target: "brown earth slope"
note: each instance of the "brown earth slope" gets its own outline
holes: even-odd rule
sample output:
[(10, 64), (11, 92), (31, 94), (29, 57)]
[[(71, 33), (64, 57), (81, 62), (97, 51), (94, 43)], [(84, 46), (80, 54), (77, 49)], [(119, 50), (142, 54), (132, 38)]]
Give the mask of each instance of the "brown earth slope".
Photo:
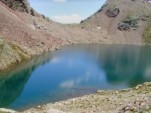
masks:
[[(20, 12), (11, 9), (1, 2), (0, 3), (0, 32), (1, 40), (5, 40), (3, 43), (6, 45), (10, 46), (9, 48), (10, 52), (8, 53), (12, 52), (12, 54), (7, 54), (7, 48), (0, 49), (1, 50), (3, 50), (3, 54), (2, 51), (0, 55), (0, 60), (4, 60), (2, 59), (6, 58), (3, 63), (2, 61), (1, 63), (0, 70), (7, 68), (8, 68), (10, 64), (16, 63), (16, 60), (11, 60), (14, 58), (11, 56), (16, 56), (16, 55), (18, 52), (11, 47), (11, 45), (14, 45), (16, 47), (20, 48), (20, 49), (27, 57), (25, 58), (29, 58), (34, 55), (39, 54), (46, 51), (55, 49), (62, 45), (63, 41), (61, 39), (55, 38), (49, 33), (47, 32), (46, 31), (42, 25), (43, 29), (37, 29), (34, 27), (34, 23), (33, 16), (26, 12)], [(17, 62), (18, 62), (22, 61), (24, 59), (18, 59), (20, 57), (17, 57)], [(42, 16), (37, 16), (37, 18), (39, 18), (43, 19)], [(49, 22), (45, 20), (46, 24), (47, 23)]]

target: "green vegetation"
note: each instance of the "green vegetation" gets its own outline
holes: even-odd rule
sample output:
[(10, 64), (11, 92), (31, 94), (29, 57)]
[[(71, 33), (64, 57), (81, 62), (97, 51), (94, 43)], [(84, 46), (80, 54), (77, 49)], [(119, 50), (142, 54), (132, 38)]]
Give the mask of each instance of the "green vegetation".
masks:
[(14, 44), (11, 44), (11, 48), (19, 55), (22, 61), (28, 59), (29, 58), (28, 55), (26, 55), (22, 49), (18, 46)]
[(126, 23), (130, 24), (129, 25), (133, 24), (137, 25), (135, 24), (138, 24), (139, 17), (134, 15), (135, 14), (129, 13), (131, 14), (128, 14), (126, 18), (121, 22)]
[(4, 43), (2, 39), (0, 37), (0, 52), (3, 47)]
[(35, 12), (31, 7), (30, 12), (30, 14), (33, 16), (35, 16)]
[(143, 39), (145, 43), (151, 43), (151, 17), (148, 22), (147, 26), (144, 31), (143, 34)]
[(4, 39), (4, 38), (0, 36), (0, 63), (1, 61), (0, 66), (0, 71), (1, 71), (8, 68), (9, 67), (13, 64), (20, 62), (24, 60), (28, 59), (28, 54), (27, 56), (25, 52), (23, 52), (23, 51), (20, 47), (15, 44), (10, 43), (5, 40)]
[(108, 10), (109, 9), (121, 8), (119, 6), (124, 2), (121, 0), (113, 0), (111, 1), (107, 1), (108, 6)]

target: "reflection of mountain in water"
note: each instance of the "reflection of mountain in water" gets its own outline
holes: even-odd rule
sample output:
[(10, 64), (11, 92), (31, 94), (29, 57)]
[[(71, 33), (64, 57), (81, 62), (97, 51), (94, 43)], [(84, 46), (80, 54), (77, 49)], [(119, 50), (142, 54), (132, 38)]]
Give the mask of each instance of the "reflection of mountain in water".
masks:
[(77, 47), (73, 48), (77, 51), (86, 51), (84, 52), (88, 53), (89, 57), (93, 57), (96, 61), (101, 70), (103, 69), (106, 74), (107, 80), (110, 84), (116, 84), (125, 83), (129, 85), (129, 87), (132, 87), (144, 82), (149, 81), (151, 81), (151, 71), (148, 70), (151, 70), (151, 59), (150, 55), (151, 51), (151, 47), (149, 46), (143, 46), (125, 45), (95, 45), (89, 46), (91, 45), (85, 46), (79, 45), (77, 49)]
[(46, 54), (41, 57), (37, 57), (33, 59), (26, 63), (24, 63), (20, 66), (18, 66), (18, 68), (16, 70), (6, 74), (5, 73), (1, 74), (0, 75), (0, 107), (7, 107), (18, 98), (23, 90), (25, 85), (29, 78), (35, 68), (41, 64), (43, 64), (47, 62), (48, 59), (49, 61), (49, 54)]
[(32, 72), (30, 68), (27, 68), (23, 70), (10, 75), (5, 77), (0, 78), (0, 107), (5, 107), (11, 104), (20, 94), (24, 87), (24, 86)]
[[(35, 106), (33, 105), (42, 104), (48, 102), (54, 102), (85, 94), (93, 93), (96, 89), (121, 89), (135, 86), (138, 84), (151, 80), (151, 65), (150, 54), (151, 48), (150, 46), (112, 45), (77, 45), (73, 46), (70, 46), (63, 49), (54, 53), (50, 59), (50, 54), (42, 55), (41, 57), (35, 58), (28, 62), (21, 65), (14, 71), (7, 74), (0, 74), (0, 107), (8, 107), (12, 108), (21, 109), (24, 107)], [(36, 68), (40, 65), (44, 65), (38, 68)]]
[[(117, 47), (119, 46), (111, 48), (107, 48), (109, 49), (105, 50), (110, 52), (106, 53), (104, 58), (102, 60), (100, 56), (100, 58), (102, 62), (103, 67), (106, 72), (108, 81), (109, 81), (112, 83), (120, 82), (124, 82), (125, 81), (131, 87), (135, 86), (138, 84), (145, 82), (145, 81), (149, 80), (146, 76), (146, 69), (147, 69), (151, 67), (151, 63), (150, 61), (151, 59), (149, 54), (151, 51), (151, 47), (130, 46), (125, 46)], [(151, 81), (151, 78), (150, 79)]]
[(131, 87), (132, 87), (144, 82), (149, 81), (151, 80), (151, 73), (147, 73), (147, 69), (151, 69), (151, 60), (150, 56), (151, 48), (150, 46), (133, 46), (129, 45), (125, 46), (121, 45), (112, 45), (108, 46), (102, 45), (104, 46), (100, 46), (96, 53), (97, 54), (99, 54), (98, 63), (104, 70), (106, 72), (106, 76), (109, 83), (119, 83), (124, 82), (130, 86)]

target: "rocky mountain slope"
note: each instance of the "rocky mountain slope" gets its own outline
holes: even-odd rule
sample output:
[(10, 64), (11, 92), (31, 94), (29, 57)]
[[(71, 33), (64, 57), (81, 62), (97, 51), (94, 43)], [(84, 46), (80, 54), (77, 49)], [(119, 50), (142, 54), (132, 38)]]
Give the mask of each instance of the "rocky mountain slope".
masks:
[(150, 39), (151, 35), (149, 32), (151, 30), (150, 27), (151, 25), (149, 21), (151, 20), (151, 4), (145, 0), (108, 0), (104, 6), (93, 15), (81, 22), (84, 28), (89, 29), (97, 29), (101, 31), (102, 28), (106, 30), (108, 35), (107, 37), (111, 42), (120, 43), (139, 44), (141, 44), (145, 42), (150, 42), (151, 38)]
[[(1, 36), (0, 40), (6, 40), (2, 42), (4, 46), (0, 49), (1, 51), (0, 58), (1, 62), (0, 66), (0, 70), (8, 68), (11, 64), (17, 63), (26, 59), (30, 58), (30, 57), (41, 53), (47, 51), (52, 50), (61, 46), (63, 42), (61, 39), (55, 38), (49, 33), (47, 32), (46, 31), (44, 26), (38, 26), (37, 23), (34, 23), (34, 17), (31, 13), (27, 13), (25, 9), (23, 12), (24, 7), (21, 4), (21, 8), (16, 8), (16, 10), (11, 10), (15, 8), (6, 6), (8, 5), (6, 1), (6, 5), (5, 5), (2, 0), (0, 3), (0, 35)], [(35, 17), (43, 20), (47, 23), (49, 23), (48, 20), (44, 19), (46, 20), (43, 19), (43, 16), (39, 16), (39, 14), (35, 12), (33, 13), (38, 15), (35, 16)], [(24, 55), (25, 57), (26, 55), (25, 59), (20, 57)], [(12, 0), (9, 2), (16, 3)], [(16, 48), (17, 46), (17, 50)]]
[[(65, 25), (54, 22), (45, 16), (38, 13), (31, 8), (27, 0), (0, 0), (0, 35), (2, 40), (5, 40), (5, 43), (11, 47), (13, 51), (11, 55), (5, 53), (7, 49), (3, 50), (3, 55), (8, 57), (6, 63), (4, 62), (2, 66), (0, 66), (1, 70), (6, 68), (10, 66), (11, 64), (22, 61), (23, 59), (16, 57), (19, 60), (10, 60), (12, 56), (16, 56), (15, 54), (21, 55), (15, 50), (14, 51), (11, 45), (13, 45), (16, 47), (28, 58), (46, 51), (53, 50), (58, 48), (65, 44), (76, 43), (109, 43), (132, 44), (141, 44), (145, 42), (150, 43), (151, 41), (151, 26), (151, 16), (150, 18), (151, 12), (151, 4), (144, 0), (108, 0), (106, 4), (99, 10), (95, 14), (91, 16), (87, 19), (81, 22), (81, 24), (75, 25)], [(0, 59), (3, 59), (2, 54), (0, 54)]]

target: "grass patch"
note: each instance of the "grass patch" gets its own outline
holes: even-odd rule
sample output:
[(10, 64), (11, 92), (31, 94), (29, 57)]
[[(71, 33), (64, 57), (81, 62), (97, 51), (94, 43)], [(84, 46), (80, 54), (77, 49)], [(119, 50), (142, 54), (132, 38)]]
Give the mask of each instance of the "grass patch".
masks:
[(22, 61), (27, 60), (25, 59), (29, 59), (28, 55), (26, 55), (20, 47), (14, 44), (11, 44), (11, 48), (17, 53), (18, 53)]
[(143, 34), (143, 39), (145, 43), (151, 43), (151, 16), (147, 24), (147, 26), (144, 31)]

